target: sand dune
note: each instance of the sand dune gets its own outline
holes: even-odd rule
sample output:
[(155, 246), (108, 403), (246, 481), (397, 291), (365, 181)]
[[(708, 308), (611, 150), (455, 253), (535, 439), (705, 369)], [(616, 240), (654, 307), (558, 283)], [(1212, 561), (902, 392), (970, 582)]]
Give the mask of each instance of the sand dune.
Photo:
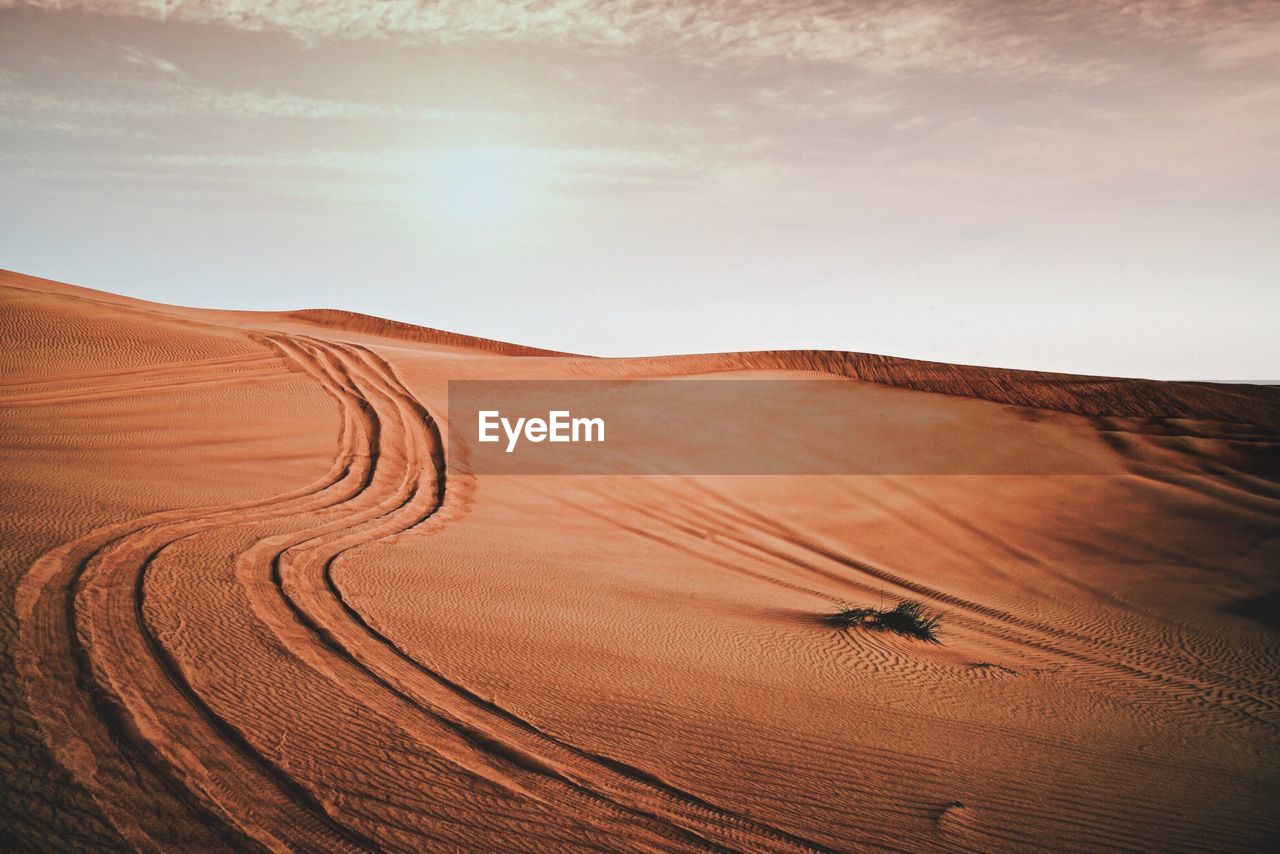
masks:
[[(0, 589), (5, 838), (13, 848), (397, 850), (1253, 850), (1275, 845), (1280, 797), (1280, 389), (1063, 376), (945, 365), (850, 353), (768, 352), (609, 360), (538, 350), (335, 311), (261, 313), (181, 310), (4, 272), (0, 277), (0, 414), (4, 431)], [(943, 420), (975, 446), (1045, 428), (1105, 475), (479, 476), (446, 463), (448, 380), (727, 376), (838, 377), (869, 398)], [(841, 606), (873, 604), (915, 598), (943, 615), (942, 644), (824, 623)], [(750, 425), (759, 441), (790, 448), (797, 439), (766, 423)]]

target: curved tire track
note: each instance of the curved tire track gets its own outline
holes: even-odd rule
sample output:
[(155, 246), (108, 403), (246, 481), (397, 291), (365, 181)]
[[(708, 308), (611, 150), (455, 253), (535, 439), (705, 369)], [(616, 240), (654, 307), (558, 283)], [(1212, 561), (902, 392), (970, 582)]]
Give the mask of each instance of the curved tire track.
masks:
[[(444, 842), (401, 796), (444, 763), (515, 798), (542, 805), (539, 821), (564, 824), (562, 842), (601, 847), (814, 850), (819, 845), (710, 803), (624, 763), (577, 748), (471, 692), (416, 660), (368, 623), (343, 597), (331, 574), (334, 563), (349, 549), (398, 536), (428, 521), (445, 503), (444, 449), (435, 422), (384, 361), (362, 347), (298, 337), (269, 336), (272, 347), (307, 372), (339, 403), (341, 423), (337, 453), (327, 474), (307, 487), (267, 499), (195, 510), (172, 510), (97, 529), (40, 557), (19, 583), (19, 668), (33, 712), (55, 757), (84, 785), (122, 836), (141, 850), (159, 849), (175, 843), (238, 848), (342, 850), (409, 847)], [(252, 613), (235, 615), (238, 623), (264, 627), (307, 684), (305, 701), (340, 695), (375, 714), (381, 734), (417, 744), (360, 793), (326, 791), (321, 778), (301, 776), (221, 699), (171, 652), (148, 596), (155, 585), (173, 584), (178, 577), (162, 572), (181, 542), (183, 552), (246, 539), (248, 546), (235, 548), (226, 563)], [(358, 800), (388, 799), (385, 827), (351, 811)], [(367, 746), (372, 755), (389, 750), (388, 743)]]

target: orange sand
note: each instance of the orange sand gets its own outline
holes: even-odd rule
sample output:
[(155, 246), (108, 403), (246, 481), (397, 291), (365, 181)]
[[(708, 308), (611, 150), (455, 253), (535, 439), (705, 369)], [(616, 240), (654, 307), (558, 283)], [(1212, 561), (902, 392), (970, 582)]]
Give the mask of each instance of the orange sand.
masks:
[[(265, 314), (180, 310), (3, 272), (0, 276), (0, 411), (4, 441), (0, 570), (1, 836), (17, 847), (457, 850), (1244, 849), (1268, 847), (1280, 832), (1280, 489), (1272, 462), (1280, 429), (1280, 390), (1105, 380), (945, 366), (853, 354), (802, 352), (601, 360), (539, 351), (333, 311)], [(712, 376), (729, 372), (796, 378), (832, 375), (951, 421), (976, 444), (1048, 425), (1111, 474), (1086, 476), (576, 477), (471, 476), (443, 464), (444, 404), (448, 379)], [(944, 614), (942, 645), (822, 623), (840, 604), (873, 604), (917, 598)]]

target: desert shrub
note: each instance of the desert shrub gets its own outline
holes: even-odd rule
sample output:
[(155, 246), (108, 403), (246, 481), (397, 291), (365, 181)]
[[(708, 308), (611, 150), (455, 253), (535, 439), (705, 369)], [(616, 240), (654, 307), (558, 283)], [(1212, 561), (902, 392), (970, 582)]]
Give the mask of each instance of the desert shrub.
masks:
[(848, 607), (828, 616), (825, 622), (838, 628), (846, 629), (854, 627), (890, 631), (903, 635), (931, 642), (938, 643), (938, 628), (942, 615), (928, 612), (922, 603), (911, 600), (902, 600), (892, 609), (865, 607)]
[(860, 608), (845, 608), (826, 617), (825, 621), (829, 624), (841, 628), (848, 628), (854, 625), (860, 625), (873, 619), (878, 612), (875, 608), (864, 607)]

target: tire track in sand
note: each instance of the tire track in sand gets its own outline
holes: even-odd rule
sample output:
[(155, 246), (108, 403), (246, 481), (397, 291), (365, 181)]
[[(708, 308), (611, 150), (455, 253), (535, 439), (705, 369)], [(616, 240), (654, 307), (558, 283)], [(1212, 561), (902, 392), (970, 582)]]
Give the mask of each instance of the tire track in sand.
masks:
[[(334, 685), (402, 730), (429, 752), (479, 778), (552, 809), (564, 825), (585, 823), (607, 831), (590, 844), (638, 844), (650, 848), (737, 848), (810, 851), (817, 845), (708, 803), (626, 764), (587, 752), (544, 732), (420, 664), (371, 627), (343, 598), (330, 573), (334, 561), (346, 550), (414, 528), (440, 509), (445, 493), (442, 447), (434, 422), (384, 362), (362, 348), (280, 336), (272, 343), (337, 398), (342, 412), (338, 454), (326, 475), (307, 487), (268, 499), (195, 510), (169, 510), (97, 529), (40, 557), (23, 578), (16, 598), (20, 620), (18, 662), (29, 704), (55, 757), (84, 785), (122, 836), (140, 849), (160, 849), (173, 842), (241, 848), (350, 850), (380, 846), (343, 808), (346, 800), (300, 779), (207, 697), (148, 623), (148, 572), (180, 543), (201, 543), (213, 533), (272, 525), (295, 526), (284, 534), (257, 537), (234, 561), (235, 571), (260, 621), (331, 690)], [(407, 837), (430, 842), (431, 834), (388, 818)]]
[[(324, 476), (306, 487), (259, 501), (234, 503), (200, 510), (170, 510), (99, 528), (40, 557), (20, 580), (15, 599), (19, 628), (14, 662), (25, 683), (27, 701), (55, 758), (86, 788), (118, 832), (138, 849), (155, 850), (176, 839), (279, 849), (292, 843), (341, 851), (368, 846), (335, 823), (284, 775), (244, 747), (242, 737), (203, 705), (148, 630), (139, 605), (141, 567), (169, 544), (199, 532), (248, 520), (278, 517), (339, 501), (359, 474), (352, 414), (343, 409), (337, 456)], [(288, 840), (274, 829), (289, 828)]]
[[(379, 435), (388, 436), (402, 424), (426, 428), (412, 441), (401, 440), (401, 448), (426, 443), (417, 453), (432, 460), (434, 467), (407, 467), (419, 479), (414, 487), (402, 487), (403, 502), (383, 517), (359, 521), (366, 527), (338, 526), (327, 536), (288, 546), (274, 558), (277, 583), (302, 622), (321, 635), (352, 666), (360, 668), (373, 683), (356, 695), (383, 705), (382, 712), (410, 728), (426, 727), (432, 743), (441, 749), (440, 724), (462, 736), (468, 751), (451, 750), (451, 758), (479, 774), (496, 769), (525, 794), (557, 807), (589, 815), (605, 810), (605, 820), (648, 823), (669, 840), (689, 844), (781, 850), (814, 850), (816, 844), (715, 806), (624, 763), (582, 750), (550, 735), (415, 660), (369, 624), (343, 597), (332, 577), (332, 566), (342, 553), (365, 542), (393, 537), (422, 523), (440, 509), (445, 493), (442, 443), (433, 419), (395, 377), (389, 365), (363, 348), (346, 348), (348, 375), (365, 387), (365, 399), (395, 402), (397, 417), (383, 419)], [(488, 768), (475, 768), (473, 750), (486, 751)], [(286, 632), (289, 624), (278, 616), (267, 618), (274, 627)], [(403, 716), (406, 707), (417, 713), (408, 723)], [(339, 682), (354, 685), (348, 677)]]
[[(654, 817), (626, 809), (571, 787), (533, 756), (422, 707), (412, 697), (363, 667), (361, 659), (336, 639), (343, 637), (352, 648), (369, 644), (369, 637), (342, 610), (328, 614), (337, 621), (325, 621), (315, 607), (334, 603), (326, 587), (297, 584), (293, 564), (330, 558), (345, 550), (405, 530), (436, 512), (444, 490), (432, 459), (438, 458), (438, 445), (429, 416), (421, 415), (407, 392), (389, 386), (357, 348), (324, 345), (319, 354), (344, 391), (370, 403), (364, 413), (375, 466), (373, 488), (345, 506), (342, 516), (319, 521), (316, 526), (259, 540), (239, 557), (236, 570), (255, 614), (298, 659), (376, 717), (385, 731), (396, 730), (450, 763), (513, 794), (556, 808), (560, 815), (591, 819), (593, 825), (627, 829), (627, 835), (649, 847), (670, 847), (673, 841), (698, 846), (699, 838)], [(380, 768), (377, 788), (393, 793), (411, 783), (411, 769)], [(368, 744), (350, 747), (357, 753), (368, 750)], [(409, 838), (400, 844), (422, 844)], [(606, 844), (604, 835), (593, 844)]]
[[(1189, 667), (1187, 661), (1116, 639), (1083, 633), (1080, 629), (1052, 625), (954, 595), (848, 555), (832, 545), (796, 530), (777, 517), (763, 513), (695, 479), (687, 479), (686, 484), (705, 499), (701, 503), (684, 505), (679, 513), (647, 506), (630, 506), (629, 511), (663, 525), (692, 524), (715, 534), (719, 542), (735, 542), (773, 560), (873, 595), (879, 582), (954, 610), (950, 614), (968, 627), (992, 637), (1094, 669), (1101, 673), (1137, 679), (1179, 698), (1189, 699), (1214, 714), (1223, 713), (1226, 724), (1247, 721), (1274, 731), (1280, 727), (1275, 699), (1262, 692), (1239, 686), (1229, 675), (1198, 667)], [(821, 560), (856, 573), (856, 577), (833, 571), (821, 565)], [(808, 558), (770, 544), (769, 540), (801, 550)]]

